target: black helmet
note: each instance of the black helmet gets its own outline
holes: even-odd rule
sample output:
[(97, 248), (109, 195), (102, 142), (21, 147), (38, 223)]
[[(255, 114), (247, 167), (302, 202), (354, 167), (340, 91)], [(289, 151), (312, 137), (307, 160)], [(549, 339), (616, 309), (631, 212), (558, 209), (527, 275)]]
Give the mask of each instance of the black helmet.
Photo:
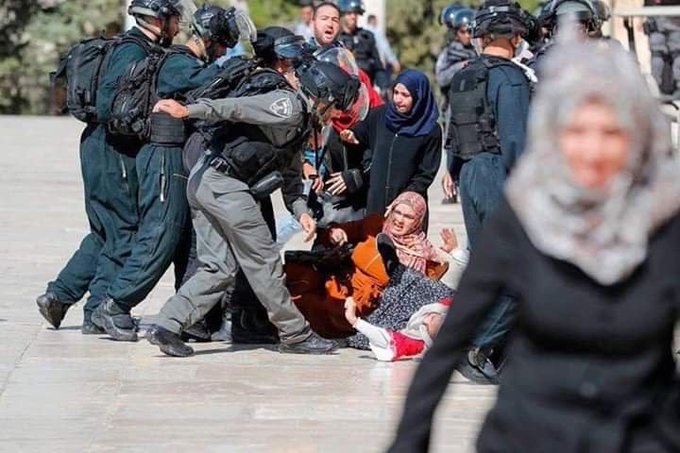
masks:
[(470, 26), (474, 19), (476, 13), (471, 8), (461, 7), (454, 10), (450, 10), (447, 15), (443, 19), (447, 27), (452, 30), (456, 31), (462, 27), (466, 26)]
[(539, 21), (534, 15), (524, 9), (522, 12), (523, 20), (527, 29), (527, 33), (525, 34), (524, 38), (530, 45), (534, 45), (540, 42), (542, 38), (543, 38)]
[(273, 64), (279, 57), (275, 52), (275, 43), (277, 39), (295, 36), (293, 32), (283, 27), (277, 26), (269, 26), (257, 32), (257, 38), (253, 45), (254, 50), (257, 57), (262, 59), (267, 65)]
[(602, 0), (592, 0), (593, 5), (595, 9), (597, 17), (600, 23), (601, 24), (610, 20), (611, 18), (611, 11), (609, 5)]
[[(202, 5), (194, 14), (192, 20), (191, 28), (194, 33), (203, 39), (217, 42), (231, 48), (235, 46), (240, 40), (245, 39), (251, 40), (255, 28), (246, 23), (244, 28), (242, 21), (237, 21), (237, 15), (239, 14), (235, 8), (231, 7), (227, 9), (212, 5)], [(250, 20), (246, 17), (246, 22)]]
[(439, 21), (440, 25), (445, 25), (450, 28), (452, 28), (454, 21), (455, 17), (455, 13), (459, 10), (466, 8), (459, 4), (453, 4), (443, 8), (441, 13), (439, 17)]
[(182, 12), (182, 8), (178, 1), (168, 0), (132, 0), (127, 13), (132, 16), (147, 16), (165, 19), (175, 16), (181, 16)]
[(582, 23), (586, 26), (587, 31), (594, 31), (600, 28), (600, 22), (594, 6), (589, 0), (552, 0), (542, 18), (541, 26), (545, 27), (550, 30), (554, 30), (559, 21), (559, 17), (570, 15), (575, 16), (576, 20)]
[(317, 101), (325, 102), (334, 106), (338, 109), (344, 111), (350, 109), (358, 95), (361, 84), (357, 76), (350, 75), (338, 66), (329, 62), (313, 60), (315, 61), (308, 61), (304, 64), (298, 67), (296, 71), (298, 75), (302, 91), (307, 95), (313, 98)]
[(492, 34), (505, 35), (511, 35), (518, 34), (522, 36), (526, 35), (528, 30), (525, 21), (524, 12), (521, 8), (518, 3), (505, 0), (486, 0), (480, 7), (475, 16), (472, 27), (474, 38)]
[(352, 12), (354, 12), (360, 15), (365, 14), (365, 9), (362, 0), (339, 0), (337, 4), (341, 14), (346, 14)]

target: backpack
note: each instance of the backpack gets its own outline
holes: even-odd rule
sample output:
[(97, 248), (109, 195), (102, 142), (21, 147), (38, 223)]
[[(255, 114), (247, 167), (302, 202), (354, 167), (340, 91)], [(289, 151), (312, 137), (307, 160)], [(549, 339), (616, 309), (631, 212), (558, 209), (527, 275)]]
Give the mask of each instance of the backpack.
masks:
[(515, 67), (513, 63), (502, 59), (487, 57), (481, 57), (471, 62), (467, 67), (456, 74), (452, 80), (449, 93), (450, 111), (450, 122), (447, 140), (455, 156), (465, 161), (482, 152), (500, 153), (500, 148), (495, 113), (487, 98), (488, 73), (491, 68), (503, 65), (511, 65)]
[(119, 81), (111, 102), (111, 115), (107, 124), (109, 132), (118, 135), (138, 138), (142, 140), (148, 140), (150, 133), (149, 117), (154, 104), (159, 100), (157, 94), (158, 74), (165, 60), (174, 51), (156, 47), (148, 50), (146, 58), (132, 63), (128, 66)]
[(96, 99), (98, 88), (103, 76), (103, 69), (107, 66), (111, 51), (114, 47), (125, 42), (136, 42), (142, 45), (146, 45), (142, 40), (128, 35), (121, 35), (111, 38), (102, 37), (86, 39), (81, 41), (70, 48), (66, 55), (62, 57), (56, 71), (50, 73), (50, 81), (53, 89), (59, 80), (66, 83), (66, 102), (65, 109), (78, 120), (88, 123), (97, 122), (96, 107)]

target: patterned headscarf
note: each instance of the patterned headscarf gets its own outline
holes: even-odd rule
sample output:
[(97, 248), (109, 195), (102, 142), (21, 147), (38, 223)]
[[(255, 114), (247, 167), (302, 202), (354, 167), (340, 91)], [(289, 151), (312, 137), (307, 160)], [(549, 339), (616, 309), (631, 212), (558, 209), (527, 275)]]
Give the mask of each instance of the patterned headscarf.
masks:
[[(567, 45), (556, 45), (546, 59), (530, 119), (527, 151), (508, 181), (506, 188), (507, 198), (534, 246), (546, 254), (574, 264), (602, 285), (613, 285), (628, 277), (646, 259), (649, 239), (654, 232), (680, 210), (680, 165), (671, 156), (670, 132), (667, 122), (649, 91), (636, 63), (628, 53), (616, 46), (601, 46), (591, 43), (574, 43)], [(631, 136), (630, 155), (626, 166), (608, 185), (606, 192), (587, 190), (575, 183), (566, 160), (560, 151), (557, 140), (561, 130), (567, 126), (575, 110), (586, 103), (593, 101), (609, 106)]]
[[(407, 267), (412, 268), (420, 272), (425, 273), (427, 260), (436, 260), (438, 255), (432, 243), (428, 240), (423, 228), (424, 219), (427, 212), (427, 204), (424, 198), (419, 194), (415, 192), (403, 192), (391, 204), (386, 214), (387, 219), (384, 224), (383, 231), (395, 244), (400, 263)], [(416, 219), (412, 228), (404, 234), (398, 235), (393, 231), (390, 217), (394, 208), (402, 204), (411, 207), (415, 212)]]

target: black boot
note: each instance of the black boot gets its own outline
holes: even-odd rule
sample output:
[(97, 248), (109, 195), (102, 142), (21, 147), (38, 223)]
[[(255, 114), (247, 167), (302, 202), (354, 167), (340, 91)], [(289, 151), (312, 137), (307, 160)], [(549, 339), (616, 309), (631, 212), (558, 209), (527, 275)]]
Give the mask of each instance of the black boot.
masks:
[(387, 272), (388, 276), (392, 277), (400, 265), (400, 263), (396, 251), (396, 247), (391, 239), (385, 234), (382, 233), (377, 235), (376, 240), (378, 252), (380, 253)]
[(235, 307), (231, 314), (231, 338), (233, 343), (238, 344), (275, 344), (279, 343), (278, 333), (276, 329), (269, 321), (266, 310), (261, 307)]
[(85, 319), (81, 328), (81, 333), (84, 335), (100, 335), (107, 334), (105, 330), (98, 327), (93, 323), (91, 319)]
[(180, 337), (182, 341), (187, 342), (192, 340), (196, 342), (211, 342), (211, 332), (209, 331), (205, 320), (201, 320), (196, 323), (190, 327), (182, 331)]
[(182, 341), (179, 335), (166, 329), (156, 325), (152, 325), (147, 331), (145, 337), (151, 344), (158, 346), (162, 352), (168, 355), (176, 357), (186, 357), (190, 356), (194, 353), (193, 349)]
[(279, 352), (282, 353), (309, 354), (329, 354), (333, 352), (338, 348), (338, 344), (332, 340), (325, 339), (312, 332), (312, 334), (306, 339), (300, 342), (291, 344), (281, 343), (279, 347)]
[(36, 300), (40, 314), (56, 329), (58, 329), (67, 312), (71, 305), (67, 303), (58, 300), (55, 294), (49, 291), (39, 296)]
[(92, 315), (92, 321), (96, 327), (105, 330), (107, 334), (117, 341), (126, 341), (135, 342), (138, 340), (137, 333), (137, 326), (129, 313), (119, 313), (120, 310), (116, 307), (113, 299), (108, 298), (98, 306), (94, 311)]
[(478, 348), (473, 348), (468, 350), (462, 363), (457, 370), (467, 379), (474, 383), (482, 385), (499, 385), (500, 381), (500, 371), (495, 366), (488, 356)]

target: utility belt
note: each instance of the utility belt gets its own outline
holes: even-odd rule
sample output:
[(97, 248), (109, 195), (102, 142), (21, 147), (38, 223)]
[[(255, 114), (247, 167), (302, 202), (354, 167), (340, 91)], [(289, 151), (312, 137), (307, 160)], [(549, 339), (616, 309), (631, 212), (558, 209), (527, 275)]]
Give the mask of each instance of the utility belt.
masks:
[(173, 117), (165, 113), (152, 113), (150, 116), (150, 135), (149, 139), (151, 143), (170, 146), (183, 146), (187, 139), (187, 130), (184, 121)]
[(216, 156), (208, 157), (208, 165), (217, 171), (227, 176), (238, 180), (247, 184), (250, 192), (255, 199), (259, 201), (267, 197), (272, 193), (283, 186), (284, 181), (282, 175), (279, 171), (273, 171), (252, 184), (250, 184), (241, 177), (224, 156), (220, 155)]

